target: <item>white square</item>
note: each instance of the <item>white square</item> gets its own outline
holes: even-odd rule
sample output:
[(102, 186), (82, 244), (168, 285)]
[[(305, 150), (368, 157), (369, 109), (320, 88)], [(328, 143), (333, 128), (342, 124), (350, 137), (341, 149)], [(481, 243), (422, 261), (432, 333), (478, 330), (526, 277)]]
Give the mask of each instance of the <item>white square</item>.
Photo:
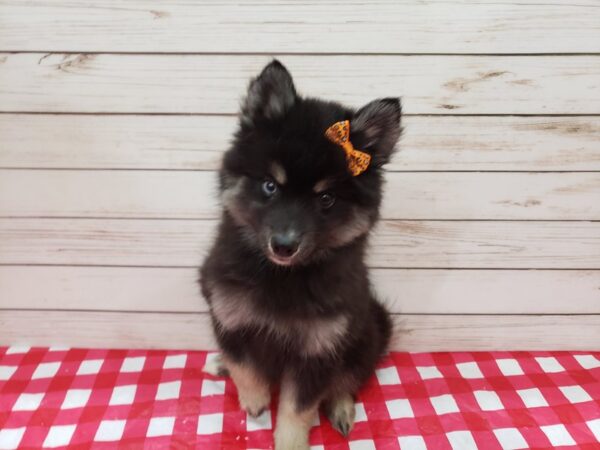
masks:
[(538, 363), (544, 372), (549, 373), (555, 373), (565, 371), (564, 367), (560, 364), (556, 358), (552, 357), (536, 357), (535, 359)]
[(213, 376), (222, 376), (226, 370), (222, 357), (221, 353), (210, 353), (206, 355), (205, 363), (202, 371), (209, 374)]
[(540, 407), (548, 406), (547, 402), (538, 388), (530, 388), (532, 389), (516, 390), (517, 394), (520, 396), (524, 403), (527, 408)]
[(501, 446), (503, 450), (514, 450), (525, 449), (529, 448), (528, 445), (519, 430), (515, 428), (505, 428), (493, 430), (495, 435)]
[(7, 349), (5, 354), (17, 354), (26, 353), (30, 350), (31, 346), (12, 346)]
[(5, 429), (0, 429), (0, 450), (12, 450), (17, 449), (20, 443), (26, 429), (26, 426), (21, 428)]
[(314, 446), (310, 446), (310, 450), (324, 450), (324, 446), (322, 445), (318, 445)]
[(599, 368), (600, 366), (600, 361), (597, 359), (592, 355), (574, 355), (575, 358), (584, 369), (590, 369)]
[(31, 379), (35, 379), (48, 378), (53, 377), (57, 372), (60, 366), (61, 362), (51, 362), (49, 363), (42, 363), (37, 366), (31, 378)]
[(587, 421), (586, 423), (588, 427), (592, 432), (596, 439), (600, 442), (600, 419), (593, 419), (595, 420)]
[(153, 417), (150, 421), (146, 435), (147, 437), (151, 437), (166, 436), (172, 435), (175, 421), (175, 417)]
[(419, 373), (420, 377), (424, 380), (430, 379), (443, 378), (443, 376), (439, 371), (437, 367), (433, 366), (420, 366), (416, 367), (416, 368)]
[(260, 430), (269, 430), (272, 428), (271, 413), (268, 409), (262, 414), (258, 417), (247, 416), (247, 424), (246, 422), (248, 432)]
[(523, 375), (524, 373), (517, 360), (508, 358), (506, 359), (501, 359), (495, 360), (498, 366), (503, 375), (508, 376)]
[(541, 426), (540, 428), (548, 438), (550, 442), (554, 447), (563, 446), (567, 446), (576, 445), (576, 443), (568, 432), (566, 428), (563, 424), (556, 424), (558, 425)]
[(201, 392), (201, 396), (204, 397), (218, 395), (223, 395), (225, 392), (225, 381), (217, 380), (204, 379), (202, 383)]
[(590, 401), (592, 401), (592, 397), (579, 385), (575, 385), (571, 386), (558, 387), (561, 391), (569, 401), (572, 404)]
[(5, 380), (9, 380), (16, 371), (17, 370), (17, 366), (0, 366), (0, 380), (5, 381)]
[(99, 371), (103, 363), (103, 360), (84, 360), (80, 365), (77, 372), (77, 375), (84, 375), (97, 374)]
[(70, 443), (73, 434), (76, 428), (76, 425), (64, 425), (60, 426), (54, 426), (50, 427), (49, 431), (42, 445), (43, 448), (52, 448), (66, 446)]
[(162, 400), (175, 399), (179, 397), (180, 390), (181, 386), (181, 381), (175, 381), (171, 382), (159, 383), (156, 396), (156, 400)]
[(371, 440), (359, 440), (357, 441), (350, 441), (349, 444), (349, 449), (352, 450), (376, 450), (376, 448), (373, 441)]
[(496, 392), (492, 391), (483, 391), (474, 391), (475, 398), (480, 407), (482, 411), (494, 411), (504, 409), (504, 407), (499, 397)]
[(376, 370), (376, 375), (380, 385), (396, 385), (401, 383), (398, 372), (395, 366), (390, 367)]
[(47, 350), (55, 352), (66, 351), (70, 350), (70, 348), (69, 347), (61, 346), (52, 346)]
[(139, 372), (141, 371), (145, 363), (146, 357), (143, 356), (139, 357), (128, 357), (124, 359), (121, 367), (120, 372), (124, 373)]
[(136, 390), (136, 385), (127, 385), (125, 386), (119, 386), (114, 388), (111, 397), (109, 401), (109, 405), (123, 405), (132, 404), (135, 396)]
[(448, 394), (435, 397), (431, 397), (430, 400), (438, 416), (439, 415), (450, 413), (459, 412), (459, 409), (452, 395)]
[(468, 431), (456, 431), (447, 433), (445, 433), (450, 443), (453, 450), (479, 450), (473, 438), (472, 434)]
[(163, 365), (163, 369), (184, 368), (186, 364), (187, 356), (186, 354), (180, 354), (178, 355), (170, 355), (166, 357)]
[(14, 411), (32, 411), (37, 409), (40, 405), (43, 398), (45, 394), (41, 393), (31, 394), (24, 393), (19, 396), (12, 409)]
[(423, 437), (419, 436), (407, 436), (398, 438), (398, 443), (400, 447), (400, 450), (427, 450), (427, 448)]
[(414, 413), (410, 404), (409, 400), (405, 399), (399, 399), (395, 400), (389, 400), (385, 402), (391, 419), (408, 418), (414, 417)]
[(72, 389), (67, 392), (65, 398), (62, 404), (61, 409), (65, 410), (66, 409), (78, 408), (82, 407), (86, 405), (90, 397), (91, 393), (91, 389)]
[(355, 423), (358, 422), (362, 422), (367, 421), (367, 417), (365, 408), (363, 403), (356, 403), (355, 406)]
[(99, 442), (104, 442), (117, 441), (122, 437), (126, 423), (126, 420), (104, 420), (101, 421), (94, 438), (94, 441)]
[(197, 434), (202, 435), (206, 435), (218, 433), (222, 433), (223, 419), (223, 414), (221, 413), (201, 415), (200, 414), (199, 418), (197, 430)]
[(461, 363), (456, 364), (458, 370), (463, 378), (468, 379), (479, 379), (484, 377), (478, 366), (476, 362), (467, 362)]

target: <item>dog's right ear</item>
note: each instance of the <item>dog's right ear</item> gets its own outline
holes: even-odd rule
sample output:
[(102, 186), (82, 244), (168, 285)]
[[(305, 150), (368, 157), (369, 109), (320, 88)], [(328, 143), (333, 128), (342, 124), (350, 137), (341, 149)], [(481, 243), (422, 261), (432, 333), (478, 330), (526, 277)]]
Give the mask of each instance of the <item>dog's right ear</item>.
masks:
[(246, 98), (242, 101), (241, 116), (242, 123), (248, 125), (252, 125), (262, 120), (276, 120), (284, 116), (287, 111), (292, 107), (296, 100), (297, 95), (292, 78), (286, 67), (277, 60), (273, 60), (262, 71), (259, 76), (254, 79), (250, 82)]

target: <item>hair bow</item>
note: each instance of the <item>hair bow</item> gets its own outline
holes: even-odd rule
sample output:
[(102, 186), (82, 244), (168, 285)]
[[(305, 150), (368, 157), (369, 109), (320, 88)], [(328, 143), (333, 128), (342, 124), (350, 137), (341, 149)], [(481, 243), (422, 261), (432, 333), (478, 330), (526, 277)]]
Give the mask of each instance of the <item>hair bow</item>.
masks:
[(342, 147), (346, 155), (348, 167), (353, 176), (358, 176), (368, 168), (371, 160), (371, 156), (364, 152), (355, 149), (349, 139), (350, 133), (350, 124), (348, 120), (335, 123), (328, 128), (325, 132), (325, 136), (332, 142)]

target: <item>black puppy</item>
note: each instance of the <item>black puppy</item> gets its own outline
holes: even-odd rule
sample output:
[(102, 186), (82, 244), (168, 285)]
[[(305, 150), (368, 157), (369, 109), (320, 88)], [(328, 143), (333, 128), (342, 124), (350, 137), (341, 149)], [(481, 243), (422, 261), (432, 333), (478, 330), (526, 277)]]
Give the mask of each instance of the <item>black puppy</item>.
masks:
[(229, 373), (237, 386), (241, 407), (251, 415), (259, 415), (269, 406), (271, 387), (281, 384), (275, 439), (276, 450), (308, 449), (308, 432), (321, 404), (335, 427), (345, 435), (352, 429), (354, 418), (354, 394), (371, 373), (390, 340), (391, 325), (388, 313), (373, 295), (364, 261), (368, 235), (378, 218), (382, 195), (383, 165), (389, 161), (400, 134), (401, 106), (398, 98), (377, 99), (356, 111), (333, 102), (301, 97), (297, 94), (290, 74), (280, 62), (274, 60), (251, 82), (242, 107), (240, 123), (231, 147), (225, 154), (220, 175), (220, 196), (223, 212), (215, 243), (201, 270), (202, 291), (209, 304), (216, 337), (223, 357), (206, 371), (215, 374)]

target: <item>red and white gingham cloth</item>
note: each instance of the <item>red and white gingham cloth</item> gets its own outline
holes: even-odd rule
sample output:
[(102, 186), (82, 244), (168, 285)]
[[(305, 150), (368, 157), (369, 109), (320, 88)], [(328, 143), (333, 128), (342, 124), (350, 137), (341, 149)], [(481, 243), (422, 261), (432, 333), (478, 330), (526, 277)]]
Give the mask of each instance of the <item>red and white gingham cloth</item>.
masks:
[[(377, 449), (442, 450), (548, 448), (600, 449), (600, 352), (494, 352), (490, 353), (391, 353), (381, 364), (376, 373), (360, 393), (356, 407), (356, 424), (348, 440), (341, 437), (322, 416), (312, 430), (310, 440), (313, 449), (329, 450), (338, 449), (363, 450)], [(231, 381), (212, 377), (201, 372), (207, 358), (213, 355), (206, 352), (24, 348), (0, 348), (0, 449), (82, 448), (271, 449), (274, 411), (252, 420), (239, 410), (235, 388)]]

